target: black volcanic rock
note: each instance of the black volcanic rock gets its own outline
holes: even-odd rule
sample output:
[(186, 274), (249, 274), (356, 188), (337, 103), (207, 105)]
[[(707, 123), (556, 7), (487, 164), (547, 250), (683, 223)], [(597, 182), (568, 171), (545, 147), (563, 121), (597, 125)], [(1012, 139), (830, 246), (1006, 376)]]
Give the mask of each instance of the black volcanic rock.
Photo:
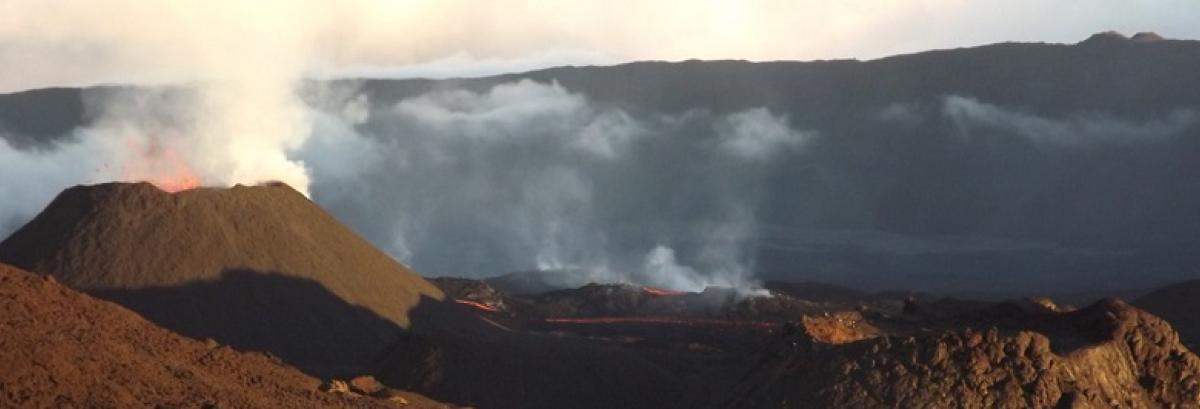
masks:
[(280, 183), (227, 189), (201, 188), (170, 194), (146, 183), (115, 183), (71, 188), (60, 194), (42, 213), (0, 244), (0, 260), (31, 271), (51, 275), (67, 285), (120, 303), (173, 330), (196, 337), (211, 337), (239, 348), (271, 352), (311, 372), (329, 374), (365, 365), (396, 336), (396, 332), (412, 326), (429, 307), (417, 311), (419, 304), (434, 304), (444, 296), (440, 290), (366, 242), (295, 190)]

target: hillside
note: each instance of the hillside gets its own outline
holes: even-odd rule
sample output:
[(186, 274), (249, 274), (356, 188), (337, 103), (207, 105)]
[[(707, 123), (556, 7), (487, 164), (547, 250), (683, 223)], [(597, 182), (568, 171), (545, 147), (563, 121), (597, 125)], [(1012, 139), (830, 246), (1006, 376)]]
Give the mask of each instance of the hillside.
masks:
[[(154, 325), (128, 310), (66, 288), (51, 277), (35, 275), (0, 263), (0, 368), (0, 407), (177, 407), (384, 408), (401, 406), (371, 398), (354, 399), (319, 391), (320, 381), (265, 355), (240, 352), (211, 340), (204, 342), (180, 336)], [(402, 394), (415, 408), (440, 408), (444, 406), (412, 394)]]

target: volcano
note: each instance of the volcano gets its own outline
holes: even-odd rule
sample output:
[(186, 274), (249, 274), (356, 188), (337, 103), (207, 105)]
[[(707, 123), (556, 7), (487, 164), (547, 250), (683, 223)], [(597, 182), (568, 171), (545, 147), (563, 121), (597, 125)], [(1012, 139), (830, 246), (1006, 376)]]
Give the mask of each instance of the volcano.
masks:
[(280, 183), (228, 188), (197, 188), (170, 194), (148, 183), (111, 183), (73, 187), (61, 193), (34, 219), (0, 244), (0, 261), (54, 277), (72, 287), (118, 303), (171, 330), (198, 338), (210, 337), (239, 349), (268, 352), (315, 375), (343, 375), (365, 365), (396, 337), (396, 333), (431, 320), (444, 293), (367, 242), (292, 188)]

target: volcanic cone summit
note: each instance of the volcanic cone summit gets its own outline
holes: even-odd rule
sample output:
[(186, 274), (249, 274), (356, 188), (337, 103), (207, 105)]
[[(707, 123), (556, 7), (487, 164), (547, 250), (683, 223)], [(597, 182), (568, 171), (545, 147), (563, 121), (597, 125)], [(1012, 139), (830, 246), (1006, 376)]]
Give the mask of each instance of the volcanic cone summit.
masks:
[(394, 331), (411, 327), (418, 302), (444, 299), (441, 291), (361, 238), (301, 194), (282, 183), (228, 188), (198, 188), (170, 194), (147, 183), (112, 183), (66, 189), (34, 219), (0, 244), (0, 260), (34, 272), (52, 275), (69, 285), (128, 306), (151, 320), (189, 336), (211, 337), (240, 348), (269, 351), (303, 368), (323, 373), (331, 364), (364, 363), (394, 337)]

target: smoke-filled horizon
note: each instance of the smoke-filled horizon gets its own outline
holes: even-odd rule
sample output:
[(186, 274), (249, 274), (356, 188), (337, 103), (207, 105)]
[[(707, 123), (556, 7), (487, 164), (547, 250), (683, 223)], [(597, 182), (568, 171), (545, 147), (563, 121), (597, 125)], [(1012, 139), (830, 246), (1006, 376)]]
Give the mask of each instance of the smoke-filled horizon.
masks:
[(291, 80), (303, 76), (458, 77), (488, 75), (570, 64), (606, 64), (642, 60), (726, 59), (767, 60), (873, 59), (898, 54), (1009, 41), (1073, 43), (1099, 31), (1115, 30), (1127, 34), (1150, 30), (1171, 38), (1200, 39), (1200, 3), (1188, 0), (1141, 1), (933, 0), (851, 1), (788, 0), (622, 1), (406, 1), (352, 0), (333, 3), (310, 0), (260, 0), (253, 3), (191, 0), (160, 2), (133, 0), (79, 1), (13, 0), (0, 5), (0, 92), (59, 86), (77, 86), (118, 83), (140, 85), (253, 78)]
[[(1022, 208), (1047, 193), (1036, 179), (1057, 179), (1057, 169), (1043, 176), (1008, 167), (985, 171), (991, 180), (966, 174), (962, 187), (939, 187), (955, 175), (871, 177), (871, 167), (890, 166), (861, 155), (887, 145), (906, 146), (890, 160), (905, 160), (904, 150), (927, 145), (931, 152), (913, 151), (918, 162), (894, 169), (908, 171), (925, 166), (965, 170), (1016, 159), (1062, 167), (1081, 155), (1138, 155), (1185, 144), (1200, 125), (1200, 111), (1186, 107), (1126, 116), (1084, 112), (1049, 115), (960, 95), (890, 103), (862, 110), (853, 128), (866, 128), (869, 139), (859, 139), (842, 124), (800, 119), (812, 115), (754, 104), (738, 109), (647, 110), (597, 99), (554, 81), (521, 79), (480, 87), (445, 84), (395, 99), (383, 98), (365, 82), (312, 83), (296, 93), (296, 118), (304, 118), (302, 137), (259, 146), (300, 178), (288, 181), (386, 252), (424, 274), (483, 277), (524, 270), (562, 270), (560, 285), (621, 281), (696, 292), (711, 285), (754, 289), (766, 271), (779, 278), (779, 252), (804, 258), (783, 262), (793, 278), (832, 281), (874, 280), (823, 258), (831, 254), (893, 255), (897, 260), (932, 255), (1051, 253), (1106, 258), (1125, 248), (1088, 240), (1121, 233), (1129, 222), (1114, 219), (1116, 233), (1066, 221), (1061, 230), (1027, 231)], [(8, 133), (0, 146), (0, 174), (11, 175), (0, 187), (0, 235), (6, 235), (34, 216), (60, 189), (78, 183), (169, 178), (178, 162), (208, 164), (187, 169), (206, 185), (226, 185), (275, 179), (233, 175), (241, 151), (235, 145), (197, 132), (196, 106), (207, 100), (200, 88), (98, 90), (84, 99), (90, 120), (63, 138), (19, 148)], [(1117, 203), (1079, 203), (1091, 212)], [(977, 214), (961, 213), (979, 204), (992, 208)], [(933, 220), (921, 213), (945, 207)], [(915, 274), (911, 286), (931, 285)], [(1084, 233), (1082, 245), (1064, 245)], [(853, 150), (839, 153), (838, 145), (850, 143)], [(949, 156), (936, 152), (943, 149), (962, 150)], [(976, 164), (958, 162), (975, 156)]]
[(764, 175), (779, 157), (796, 157), (815, 132), (794, 128), (787, 117), (760, 107), (722, 115), (696, 109), (680, 115), (650, 115), (597, 106), (585, 95), (569, 91), (558, 84), (523, 80), (500, 84), (480, 93), (464, 90), (439, 90), (378, 107), (361, 98), (350, 98), (331, 115), (321, 117), (309, 145), (298, 156), (313, 172), (312, 197), (385, 249), (426, 274), (482, 276), (522, 270), (558, 270), (574, 272), (580, 285), (589, 281), (626, 282), (697, 291), (711, 285), (751, 288), (754, 258), (750, 241), (754, 238)]

